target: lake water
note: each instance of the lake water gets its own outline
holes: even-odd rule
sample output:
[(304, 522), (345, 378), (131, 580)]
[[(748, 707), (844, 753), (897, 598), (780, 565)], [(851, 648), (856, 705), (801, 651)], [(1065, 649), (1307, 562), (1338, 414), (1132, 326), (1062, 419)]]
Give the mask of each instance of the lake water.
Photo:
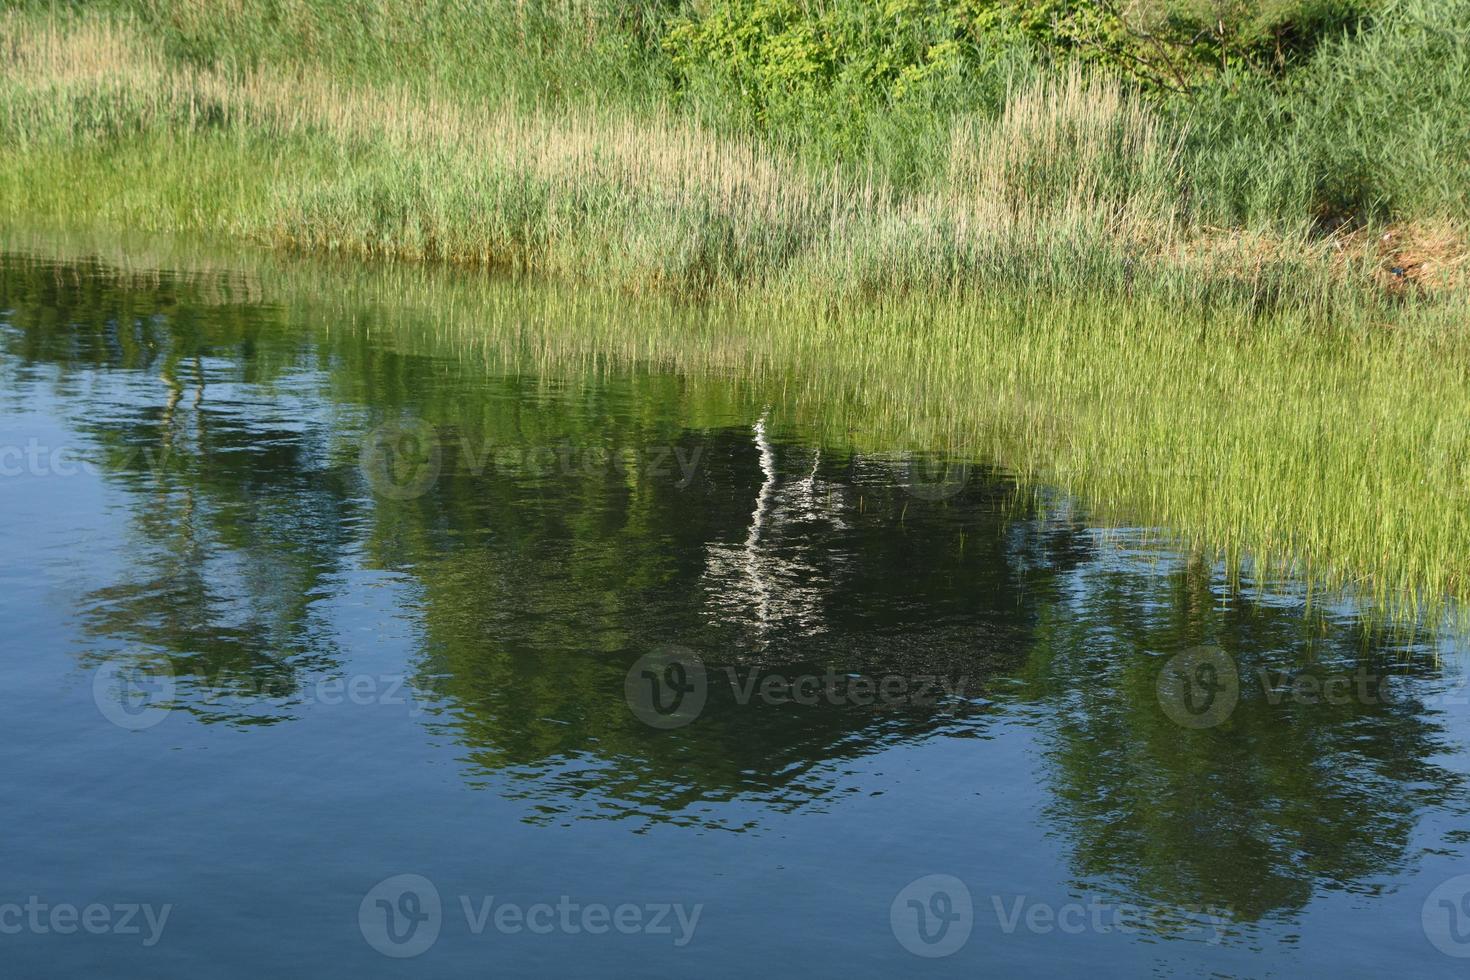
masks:
[(1470, 952), (1470, 726), (1463, 647), (1446, 631), (1376, 631), (1346, 603), (1308, 603), (1296, 581), (1232, 584), (1203, 553), (1173, 551), (1163, 531), (1093, 524), (1086, 503), (1016, 482), (983, 461), (886, 450), (807, 430), (782, 403), (782, 385), (606, 363), (521, 365), (413, 339), (416, 326), (327, 296), (285, 303), (229, 270), (187, 276), (13, 253), (0, 259), (0, 672), (1, 956), (11, 976), (500, 975), (1053, 975), (1462, 975)]

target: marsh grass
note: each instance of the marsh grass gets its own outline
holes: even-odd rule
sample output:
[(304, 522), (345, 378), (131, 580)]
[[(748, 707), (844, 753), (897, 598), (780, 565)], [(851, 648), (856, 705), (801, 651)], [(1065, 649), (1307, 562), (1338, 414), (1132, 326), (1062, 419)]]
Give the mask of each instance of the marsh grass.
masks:
[[(680, 376), (688, 409), (684, 424), (697, 428), (745, 403), (772, 406), (771, 426), (842, 449), (902, 459), (907, 452), (933, 452), (1000, 464), (1029, 488), (1058, 488), (1082, 501), (1095, 521), (1150, 529), (1179, 548), (1206, 550), (1260, 581), (1299, 580), (1315, 602), (1349, 594), (1389, 622), (1437, 617), (1470, 597), (1470, 434), (1459, 421), (1470, 416), (1470, 344), (1460, 331), (1420, 324), (1394, 331), (1369, 331), (1354, 323), (1325, 325), (1301, 314), (1260, 321), (1243, 312), (1195, 315), (1159, 299), (1124, 302), (1001, 291), (963, 298), (904, 296), (838, 309), (800, 297), (686, 303), (675, 297), (458, 275), (429, 269), (229, 256), (210, 261), (193, 248), (157, 254), (109, 235), (100, 240), (8, 239), (3, 247), (41, 254), (97, 254), (143, 277), (159, 266), (184, 269), (201, 295), (280, 307), (292, 323), (355, 323), (404, 352), (572, 382), (611, 371)], [(442, 426), (457, 423), (453, 390), (414, 392), (414, 411)]]
[(940, 174), (922, 188), (900, 188), (879, 174), (815, 168), (774, 145), (710, 129), (689, 118), (650, 108), (537, 106), (514, 100), (480, 102), (406, 83), (343, 80), (309, 64), (230, 69), (180, 62), (125, 17), (53, 18), (11, 13), (0, 24), (6, 54), (0, 82), (0, 123), (8, 141), (0, 153), (0, 213), (60, 220), (78, 217), (159, 230), (219, 231), (293, 249), (530, 270), (616, 283), (626, 288), (700, 294), (799, 291), (839, 302), (907, 291), (950, 292), (1005, 287), (1159, 295), (1189, 306), (1235, 305), (1259, 314), (1293, 306), (1323, 312), (1386, 301), (1365, 257), (1345, 261), (1325, 243), (1285, 232), (1223, 233), (1199, 226), (1183, 203), (1182, 136), (1113, 81), (1074, 70), (1018, 88), (999, 119), (963, 118), (953, 125)]

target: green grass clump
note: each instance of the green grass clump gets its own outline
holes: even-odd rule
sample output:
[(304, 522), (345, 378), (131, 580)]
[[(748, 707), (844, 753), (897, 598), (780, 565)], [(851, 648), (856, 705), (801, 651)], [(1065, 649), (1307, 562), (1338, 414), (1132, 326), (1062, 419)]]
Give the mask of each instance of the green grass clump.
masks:
[(1470, 213), (1470, 34), (1463, 29), (1470, 7), (1464, 0), (1395, 0), (1384, 7), (1371, 28), (1327, 43), (1307, 65), (1281, 83), (1241, 77), (1233, 87), (1213, 89), (1174, 110), (1189, 121), (1190, 146), (1185, 165), (1192, 189), (1209, 220), (1260, 226), (1304, 216), (1328, 225), (1367, 220), (1452, 219), (1463, 222)]

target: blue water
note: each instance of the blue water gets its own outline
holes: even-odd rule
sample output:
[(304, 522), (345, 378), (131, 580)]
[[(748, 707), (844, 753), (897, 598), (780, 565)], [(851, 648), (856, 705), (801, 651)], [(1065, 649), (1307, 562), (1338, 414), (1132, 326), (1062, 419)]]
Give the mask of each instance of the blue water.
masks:
[(0, 260), (0, 773), (0, 957), (9, 976), (502, 975), (1109, 975), (1462, 975), (1470, 952), (1465, 660), (1455, 636), (1435, 629), (1385, 635), (1344, 603), (1307, 606), (1298, 582), (1237, 588), (1203, 555), (1172, 551), (1158, 529), (1095, 527), (1083, 502), (1025, 491), (987, 464), (857, 450), (783, 419), (778, 391), (638, 369), (533, 373), (406, 347), (376, 310), (222, 297), (192, 277), (17, 254)]

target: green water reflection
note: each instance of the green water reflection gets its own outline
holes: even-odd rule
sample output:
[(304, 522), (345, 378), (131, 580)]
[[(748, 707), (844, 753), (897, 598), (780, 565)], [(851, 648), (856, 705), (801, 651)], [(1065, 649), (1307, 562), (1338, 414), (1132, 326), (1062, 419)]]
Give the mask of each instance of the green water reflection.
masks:
[[(518, 372), (476, 357), (413, 349), (381, 310), (273, 306), (248, 279), (125, 274), (102, 264), (9, 257), (0, 263), (4, 402), (45, 406), (75, 435), (77, 451), (122, 501), (130, 564), (117, 580), (77, 600), (85, 662), (124, 654), (167, 666), (178, 681), (175, 704), (202, 723), (247, 728), (296, 724), (315, 679), (349, 669), (372, 638), (341, 630), (334, 610), (365, 576), (410, 598), (392, 611), (411, 642), (404, 662), (427, 728), (456, 745), (462, 781), (525, 803), (524, 819), (543, 824), (596, 820), (758, 832), (774, 813), (840, 812), (845, 795), (885, 789), (852, 779), (852, 762), (897, 745), (996, 737), (999, 722), (1033, 729), (1041, 749), (1043, 817), (1075, 881), (1137, 901), (1223, 909), (1238, 923), (1291, 917), (1325, 890), (1377, 894), (1443, 842), (1415, 836), (1426, 813), (1463, 815), (1462, 775), (1435, 759), (1466, 734), (1433, 634), (1383, 636), (1336, 606), (1305, 608), (1289, 582), (1235, 590), (1201, 555), (1179, 554), (1137, 532), (1100, 533), (1074, 503), (1031, 491), (979, 461), (942, 467), (809, 434), (783, 403), (783, 378), (676, 376), (646, 366), (567, 363)], [(624, 699), (624, 678), (641, 656), (669, 644), (698, 654), (714, 681), (694, 723), (665, 732), (641, 723)], [(1159, 704), (1159, 670), (1170, 655), (1200, 645), (1220, 648), (1239, 671), (1238, 705), (1219, 725), (1194, 731), (1175, 724)], [(948, 684), (953, 696), (871, 704), (833, 695), (799, 707), (741, 695), (741, 682), (764, 677), (925, 678)], [(1348, 698), (1283, 695), (1301, 677), (1366, 678)], [(374, 472), (370, 444), (386, 427), (418, 457)]]

